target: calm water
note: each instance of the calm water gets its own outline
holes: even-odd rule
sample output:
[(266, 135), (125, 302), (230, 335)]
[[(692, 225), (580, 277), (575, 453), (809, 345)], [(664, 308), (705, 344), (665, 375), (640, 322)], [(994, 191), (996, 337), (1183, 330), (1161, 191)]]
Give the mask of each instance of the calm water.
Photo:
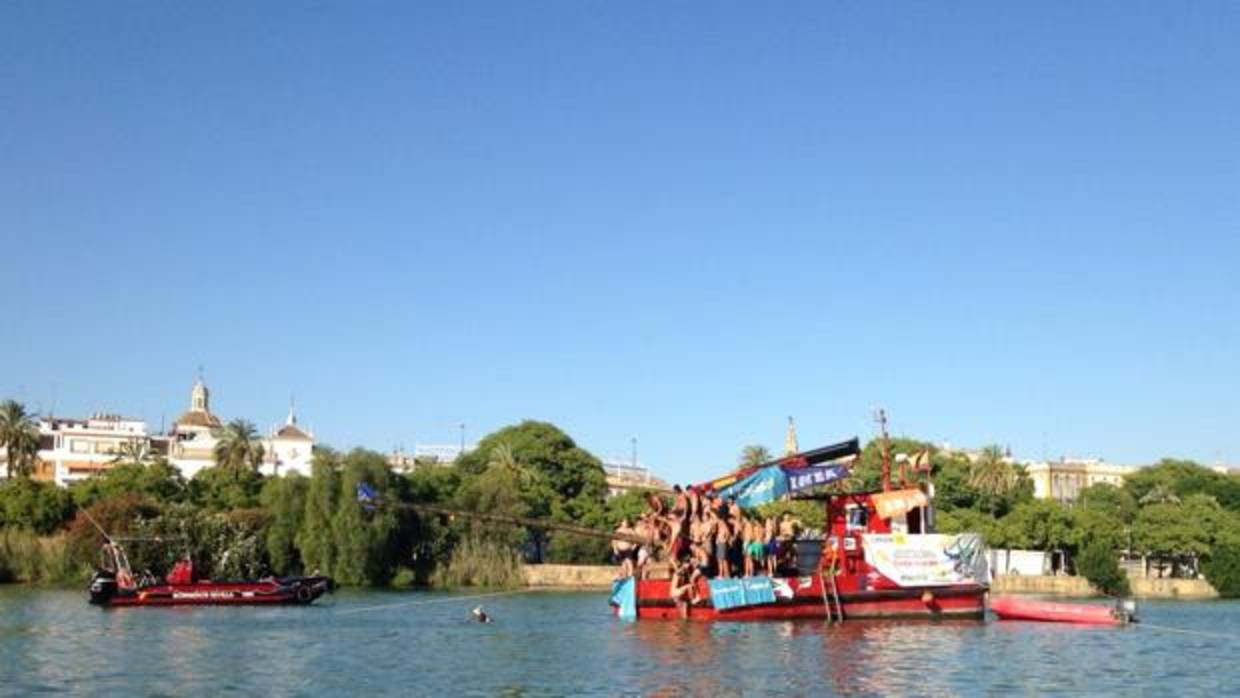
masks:
[[(828, 627), (819, 622), (733, 623), (622, 622), (609, 616), (603, 594), (534, 592), (472, 601), (433, 593), (341, 592), (320, 606), (283, 608), (98, 609), (85, 604), (85, 594), (0, 587), (0, 695), (47, 693), (166, 696), (215, 695), (484, 695), (680, 694), (1040, 695), (1116, 694), (1236, 695), (1240, 690), (1240, 602), (1146, 603), (1141, 610), (1148, 623), (1193, 631), (1185, 634), (1146, 626), (1119, 629), (1016, 623), (857, 623)], [(468, 610), (479, 601), (498, 619), (493, 625), (468, 621)]]

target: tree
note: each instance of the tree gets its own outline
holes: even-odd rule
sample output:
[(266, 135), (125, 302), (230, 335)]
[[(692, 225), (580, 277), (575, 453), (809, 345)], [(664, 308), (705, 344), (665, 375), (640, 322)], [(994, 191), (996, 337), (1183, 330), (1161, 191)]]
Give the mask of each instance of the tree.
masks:
[(1003, 532), (1011, 547), (1032, 549), (1046, 551), (1067, 550), (1075, 547), (1078, 541), (1073, 518), (1068, 508), (1055, 500), (1040, 499), (1024, 502), (1016, 506), (1011, 513), (1002, 519), (1002, 523), (1007, 529)]
[(771, 452), (764, 446), (756, 444), (751, 444), (743, 447), (740, 455), (738, 459), (738, 465), (742, 468), (752, 468), (770, 462), (773, 458)]
[(300, 555), (296, 545), (296, 537), (304, 518), (309, 485), (309, 479), (297, 473), (291, 473), (281, 477), (273, 477), (265, 480), (260, 496), (260, 502), (270, 517), (270, 523), (265, 532), (265, 542), (267, 555), (275, 572), (284, 575), (300, 572), (303, 568)]
[(392, 577), (398, 560), (405, 558), (408, 551), (407, 541), (401, 538), (402, 524), (400, 510), (389, 506), (363, 507), (356, 494), (358, 483), (365, 483), (374, 489), (380, 502), (401, 501), (400, 484), (403, 480), (392, 475), (383, 454), (356, 448), (344, 457), (339, 478), (339, 494), (331, 521), (331, 529), (336, 556), (331, 575), (342, 584), (386, 585)]
[(33, 471), (39, 448), (39, 432), (30, 415), (22, 404), (12, 400), (7, 400), (0, 404), (0, 444), (5, 448), (6, 462), (11, 476), (28, 477)]
[(295, 540), (306, 570), (329, 574), (336, 564), (337, 552), (331, 525), (340, 491), (341, 458), (334, 450), (327, 448), (315, 449), (312, 458), (312, 475), (307, 494), (302, 524), (296, 535)]
[(71, 485), (69, 490), (78, 506), (89, 506), (101, 500), (127, 493), (143, 494), (156, 503), (180, 502), (185, 499), (189, 491), (189, 487), (178, 469), (163, 458), (158, 458), (146, 464), (126, 463), (114, 465), (102, 473)]
[(1240, 597), (1240, 544), (1231, 543), (1222, 545), (1214, 550), (1211, 556), (1203, 565), (1203, 571), (1208, 581), (1219, 593), (1223, 598), (1235, 598)]
[(1108, 596), (1126, 596), (1131, 592), (1126, 574), (1119, 566), (1115, 550), (1099, 539), (1092, 539), (1081, 551), (1076, 560), (1076, 567), (1079, 574), (1087, 579), (1095, 589)]
[(1200, 522), (1192, 520), (1182, 505), (1167, 503), (1156, 503), (1142, 507), (1133, 524), (1133, 537), (1134, 547), (1143, 554), (1158, 560), (1170, 561), (1173, 565), (1173, 574), (1182, 562), (1208, 553), (1210, 549), (1210, 536)]
[(29, 529), (41, 535), (52, 533), (66, 523), (73, 514), (73, 502), (68, 492), (52, 483), (35, 481), (28, 478), (11, 478), (0, 482), (0, 526), (9, 526)]
[(200, 470), (190, 482), (188, 487), (191, 499), (200, 506), (215, 511), (257, 507), (264, 477), (255, 470), (223, 465), (217, 465)]
[[(552, 424), (528, 420), (492, 433), (480, 441), (477, 449), (459, 459), (456, 466), (469, 477), (462, 486), (460, 496), (464, 504), (484, 510), (490, 506), (529, 516), (567, 522), (605, 521), (606, 478), (600, 460), (578, 446), (570, 437)], [(524, 481), (516, 471), (491, 468), (492, 461), (507, 461), (509, 448), (514, 462), (534, 475)], [(537, 530), (531, 532), (536, 550), (541, 550), (548, 536)]]
[(215, 432), (217, 442), (214, 448), (214, 455), (217, 466), (232, 469), (248, 469), (257, 471), (262, 462), (264, 450), (255, 427), (252, 423), (238, 418)]
[(1139, 498), (1138, 503), (1142, 505), (1157, 504), (1177, 504), (1181, 503), (1181, 498), (1176, 494), (1174, 489), (1171, 485), (1162, 483), (1157, 483), (1143, 495)]
[(1148, 503), (1173, 502), (1175, 498), (1183, 499), (1192, 494), (1200, 493), (1212, 496), (1225, 508), (1240, 512), (1240, 479), (1221, 474), (1190, 460), (1164, 458), (1154, 465), (1140, 470), (1126, 477), (1124, 487), (1136, 500)]

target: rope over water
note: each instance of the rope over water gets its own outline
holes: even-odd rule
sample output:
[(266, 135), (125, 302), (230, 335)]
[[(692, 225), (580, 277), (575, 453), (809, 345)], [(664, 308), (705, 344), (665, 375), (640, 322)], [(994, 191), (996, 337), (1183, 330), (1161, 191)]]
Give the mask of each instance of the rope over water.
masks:
[(358, 608), (339, 610), (336, 614), (348, 614), (412, 606), (416, 606), (440, 603), (446, 603), (484, 598), (514, 595), (536, 591), (535, 587), (510, 591), (498, 592), (434, 599), (409, 601)]
[(1231, 634), (1207, 632), (1159, 625), (1155, 625), (1140, 621), (1135, 626), (1139, 628), (1147, 628), (1169, 632), (1191, 635), (1215, 639), (1222, 639), (1232, 641), (1236, 641), (1239, 637)]

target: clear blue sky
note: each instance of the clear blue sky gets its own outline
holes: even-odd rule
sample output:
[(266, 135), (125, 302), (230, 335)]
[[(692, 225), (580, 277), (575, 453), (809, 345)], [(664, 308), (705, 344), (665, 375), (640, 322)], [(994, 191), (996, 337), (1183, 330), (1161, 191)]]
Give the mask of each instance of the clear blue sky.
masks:
[(526, 417), (555, 421), (596, 454), (626, 454), (636, 434), (641, 459), (677, 481), (723, 472), (746, 442), (780, 448), (786, 415), (797, 416), (803, 447), (873, 432), (872, 410), (886, 406), (895, 432), (963, 445), (1010, 444), (1017, 456), (1097, 455), (1118, 462), (1148, 462), (1167, 454), (1240, 463), (1240, 4), (1226, 2), (1004, 3), (593, 3), (86, 3), (9, 1), (0, 4), (0, 394), (69, 416), (103, 409), (169, 421), (185, 408), (197, 365), (204, 364), (216, 412), (267, 426), (282, 419), (290, 393), (320, 438), (337, 447), (455, 442), (460, 421), (471, 438)]

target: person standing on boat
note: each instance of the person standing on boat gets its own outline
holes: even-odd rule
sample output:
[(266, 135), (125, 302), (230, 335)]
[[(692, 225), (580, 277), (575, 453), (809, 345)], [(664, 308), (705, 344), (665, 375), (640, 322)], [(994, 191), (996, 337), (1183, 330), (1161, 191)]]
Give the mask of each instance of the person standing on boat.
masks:
[[(621, 567), (621, 576), (626, 577), (634, 576), (635, 571), (635, 564), (637, 556), (637, 544), (629, 540), (617, 538), (612, 541), (613, 552)], [(626, 516), (615, 530), (617, 534), (628, 536), (637, 535), (635, 531), (630, 524), (629, 520)]]
[(728, 518), (716, 516), (715, 537), (714, 535), (716, 564), (719, 578), (731, 578), (732, 570), (730, 556), (734, 533)]
[(779, 544), (777, 523), (775, 517), (766, 517), (763, 528), (763, 538), (765, 545), (765, 566), (767, 575), (773, 577), (775, 576), (778, 557), (780, 551)]

